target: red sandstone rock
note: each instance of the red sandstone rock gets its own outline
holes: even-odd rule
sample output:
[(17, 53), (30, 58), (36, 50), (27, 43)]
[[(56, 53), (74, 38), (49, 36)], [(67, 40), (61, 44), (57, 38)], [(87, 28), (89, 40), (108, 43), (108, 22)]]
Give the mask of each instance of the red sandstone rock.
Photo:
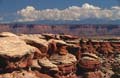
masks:
[[(118, 52), (116, 53), (120, 52), (120, 48), (119, 43), (103, 42), (96, 43), (92, 42), (90, 43), (84, 42), (76, 47), (76, 45), (77, 43), (74, 44), (75, 46), (70, 46), (70, 43), (69, 45), (65, 42), (61, 40), (54, 40), (50, 42), (51, 41), (47, 41), (43, 38), (42, 40), (41, 37), (40, 37), (32, 35), (27, 36), (23, 35), (18, 38), (18, 35), (17, 37), (11, 34), (12, 35), (7, 34), (9, 35), (2, 37), (0, 37), (0, 73), (4, 73), (2, 74), (0, 74), (0, 78), (12, 78), (16, 77), (21, 78), (53, 78), (48, 75), (54, 76), (52, 77), (55, 78), (77, 78), (76, 75), (76, 66), (77, 60), (79, 64), (79, 65), (82, 69), (77, 70), (80, 71), (83, 69), (86, 70), (88, 71), (83, 71), (81, 76), (80, 77), (84, 76), (84, 78), (102, 78), (101, 75), (101, 73), (95, 70), (99, 70), (100, 62), (100, 61), (97, 55), (94, 54), (104, 53), (103, 57), (108, 54), (113, 53), (115, 53), (112, 51)], [(103, 66), (107, 69), (113, 68), (110, 65), (115, 63), (114, 62), (113, 58), (107, 58), (106, 56), (105, 60), (111, 60), (104, 64)], [(50, 59), (48, 56), (48, 58), (44, 57), (46, 56), (50, 54), (46, 52), (48, 51), (48, 49), (51, 49)], [(29, 71), (24, 71), (29, 67), (31, 67), (31, 72)], [(66, 39), (72, 39), (71, 36), (66, 36)], [(20, 70), (25, 70), (20, 72), (21, 71), (16, 72), (15, 69)], [(117, 61), (117, 66), (115, 66), (116, 68), (119, 67), (119, 63)], [(44, 75), (43, 72), (43, 67), (45, 70)], [(119, 60), (116, 56), (115, 60)], [(47, 39), (55, 38), (54, 36), (50, 38)], [(96, 53), (97, 50), (100, 53)], [(41, 55), (45, 53), (45, 55), (45, 56)], [(74, 57), (76, 56), (78, 60)], [(22, 40), (18, 39), (21, 38)], [(60, 46), (61, 44), (62, 46), (62, 47)], [(67, 49), (68, 47), (69, 49), (69, 50)], [(109, 75), (109, 74), (110, 73), (106, 74)], [(30, 47), (33, 46), (35, 47)], [(12, 73), (10, 72), (13, 71)], [(5, 73), (8, 72), (10, 73)], [(85, 73), (85, 77), (84, 75)]]
[(81, 67), (88, 70), (94, 70), (99, 68), (100, 62), (98, 58), (95, 54), (89, 53), (83, 53), (81, 56), (81, 60), (79, 62), (80, 67)]
[(29, 35), (23, 35), (19, 37), (21, 38), (20, 39), (24, 40), (26, 43), (39, 49), (42, 53), (42, 54), (46, 54), (48, 50), (48, 43), (45, 39), (41, 39), (37, 36)]

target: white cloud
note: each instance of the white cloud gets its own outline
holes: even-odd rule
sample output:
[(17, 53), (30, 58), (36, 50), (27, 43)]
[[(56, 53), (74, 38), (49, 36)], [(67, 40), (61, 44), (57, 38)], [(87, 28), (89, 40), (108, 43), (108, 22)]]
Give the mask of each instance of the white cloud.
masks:
[(86, 3), (81, 6), (83, 7), (76, 6), (72, 6), (62, 10), (56, 8), (52, 9), (48, 9), (40, 10), (35, 9), (33, 6), (28, 6), (25, 8), (17, 12), (17, 14), (18, 14), (22, 17), (16, 21), (18, 21), (22, 22), (23, 21), (29, 21), (44, 20), (78, 20), (90, 18), (105, 19), (111, 20), (115, 20), (120, 19), (120, 7), (118, 6), (111, 7), (111, 9), (103, 9), (99, 7), (91, 5), (87, 3)]
[(82, 9), (101, 9), (101, 8), (91, 5), (87, 3), (86, 2), (83, 6), (82, 4)]
[(116, 9), (120, 10), (120, 7), (119, 6), (115, 6), (113, 7), (112, 8), (112, 9)]

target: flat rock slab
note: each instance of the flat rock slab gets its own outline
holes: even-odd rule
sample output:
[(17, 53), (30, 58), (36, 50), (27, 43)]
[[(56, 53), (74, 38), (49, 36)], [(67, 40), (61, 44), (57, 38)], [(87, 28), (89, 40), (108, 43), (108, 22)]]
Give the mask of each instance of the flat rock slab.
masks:
[(77, 60), (75, 56), (69, 53), (68, 53), (65, 55), (53, 54), (50, 58), (50, 60), (52, 63), (57, 65), (62, 64), (71, 64), (76, 62)]
[(1, 43), (0, 48), (0, 55), (3, 55), (11, 57), (17, 57), (22, 56), (26, 54), (30, 54), (30, 53), (34, 52), (35, 48), (26, 44), (26, 43), (18, 38), (14, 37), (2, 37), (4, 38), (0, 38), (0, 45)]
[(44, 39), (40, 39), (40, 37), (39, 36), (31, 35), (23, 35), (19, 37), (21, 38), (20, 39), (24, 40), (26, 43), (39, 49), (42, 53), (46, 53), (48, 49), (48, 42)]
[(10, 69), (8, 68), (12, 69), (17, 68), (21, 68), (22, 66), (22, 68), (27, 66), (30, 65), (31, 62), (34, 54), (36, 50), (36, 48), (26, 44), (25, 42), (21, 40), (17, 37), (0, 37), (0, 70), (3, 70), (7, 68)]

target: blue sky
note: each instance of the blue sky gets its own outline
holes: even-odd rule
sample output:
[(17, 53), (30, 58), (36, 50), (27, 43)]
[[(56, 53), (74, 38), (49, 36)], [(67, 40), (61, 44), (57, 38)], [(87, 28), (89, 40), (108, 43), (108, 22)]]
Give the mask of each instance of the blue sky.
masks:
[[(119, 20), (120, 14), (120, 0), (0, 0), (0, 20), (1, 24), (3, 22), (13, 22), (17, 21), (22, 20), (22, 22), (26, 21), (30, 21), (47, 20), (78, 20), (90, 18), (92, 17), (98, 19), (108, 19), (108, 20), (110, 19)], [(96, 9), (100, 8), (99, 11), (102, 11), (96, 14), (98, 15), (97, 16), (91, 15), (94, 11), (89, 13), (90, 9), (94, 9), (93, 7), (95, 7), (95, 9)], [(59, 16), (64, 16), (70, 13), (66, 13), (66, 10), (67, 9), (68, 9), (67, 11), (70, 12), (71, 12), (71, 8), (75, 10), (73, 11), (77, 11), (76, 12), (74, 12), (70, 15), (63, 19), (58, 17)], [(38, 16), (38, 18), (34, 17), (36, 16), (30, 17), (26, 15), (25, 15), (28, 10), (28, 9), (32, 9), (33, 12), (30, 11), (28, 15), (32, 15), (33, 14), (34, 16), (36, 12)], [(51, 10), (50, 12), (53, 12), (51, 13), (50, 13), (51, 15), (52, 16), (44, 17), (46, 16), (40, 13), (44, 13), (45, 12), (40, 12), (43, 11), (48, 12), (47, 14), (49, 15), (49, 12), (50, 11), (46, 11), (47, 9)], [(114, 15), (109, 15), (112, 17), (108, 17), (107, 14), (103, 13), (102, 10), (103, 11), (107, 12), (106, 11), (106, 9), (110, 11), (109, 13), (107, 10), (108, 14), (111, 13)], [(83, 14), (82, 12), (81, 14), (81, 8), (87, 10), (85, 11), (86, 15), (88, 14), (88, 17), (84, 15)], [(115, 8), (113, 12), (113, 9), (111, 12), (112, 7), (118, 7), (117, 8), (117, 9)], [(114, 16), (115, 14), (116, 11), (118, 16)], [(54, 10), (56, 7), (58, 13), (56, 13), (56, 10)], [(25, 9), (25, 12), (21, 11), (24, 9)], [(87, 9), (86, 8), (86, 7), (89, 8), (89, 10)], [(75, 18), (74, 16), (77, 14), (77, 15)], [(77, 9), (78, 10), (80, 11), (78, 13)], [(54, 17), (56, 18), (58, 19), (54, 19)], [(87, 11), (89, 12), (86, 13), (86, 11)], [(79, 18), (76, 17), (78, 16)], [(63, 12), (64, 10), (65, 12)], [(73, 6), (75, 7), (72, 7)], [(52, 14), (53, 13), (53, 16)], [(104, 16), (105, 15), (107, 16)]]

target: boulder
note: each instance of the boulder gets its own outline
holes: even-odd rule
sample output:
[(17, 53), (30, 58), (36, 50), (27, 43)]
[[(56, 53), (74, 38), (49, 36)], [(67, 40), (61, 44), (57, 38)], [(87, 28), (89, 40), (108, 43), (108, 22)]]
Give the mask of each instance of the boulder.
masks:
[(37, 48), (44, 54), (46, 54), (48, 50), (48, 42), (44, 39), (40, 39), (40, 38), (36, 36), (27, 35), (23, 35), (19, 37), (21, 38), (20, 39), (24, 40), (26, 43)]
[[(58, 54), (64, 55), (68, 53), (67, 49), (66, 48), (68, 44), (62, 40), (58, 40), (52, 39), (48, 41), (49, 45), (51, 45), (51, 47), (49, 47), (49, 50), (52, 50), (51, 52), (49, 51), (48, 52), (50, 55), (56, 53), (60, 53)], [(53, 47), (52, 48), (52, 46), (53, 46)]]
[[(57, 65), (59, 69), (59, 73), (56, 75), (61, 77), (57, 77), (59, 78), (63, 77), (62, 76), (66, 78), (74, 78), (76, 77), (73, 77), (75, 75), (76, 69), (76, 64), (77, 60), (75, 56), (69, 53), (68, 53), (65, 55), (55, 54), (51, 55), (50, 60), (53, 64)], [(70, 76), (71, 76), (71, 77), (70, 77)]]
[(49, 58), (48, 60), (45, 56), (44, 58), (38, 60), (38, 63), (40, 67), (41, 65), (41, 70), (39, 70), (43, 73), (48, 74), (52, 76), (53, 76), (57, 73), (59, 72), (58, 66), (54, 64), (50, 61), (49, 62)]
[(48, 60), (47, 57), (43, 57), (43, 58), (38, 60), (38, 64), (42, 67), (44, 67), (50, 69), (50, 70), (55, 69), (57, 72), (58, 70), (58, 69), (57, 65), (53, 64), (50, 60), (49, 62), (49, 58)]
[(33, 56), (34, 56), (35, 51), (36, 53), (36, 48), (26, 44), (25, 42), (21, 40), (17, 37), (1, 37), (0, 40), (0, 45), (1, 43), (0, 48), (0, 70), (8, 69), (12, 70), (11, 69), (23, 68), (31, 65)]
[(68, 64), (75, 63), (77, 60), (75, 56), (69, 53), (68, 53), (65, 55), (53, 54), (50, 58), (50, 60), (52, 63), (57, 65), (62, 64)]
[(100, 61), (98, 57), (99, 56), (94, 55), (96, 54), (88, 53), (83, 53), (81, 56), (81, 60), (79, 62), (79, 66), (83, 68), (84, 69), (89, 70), (93, 70), (98, 69), (100, 65)]

